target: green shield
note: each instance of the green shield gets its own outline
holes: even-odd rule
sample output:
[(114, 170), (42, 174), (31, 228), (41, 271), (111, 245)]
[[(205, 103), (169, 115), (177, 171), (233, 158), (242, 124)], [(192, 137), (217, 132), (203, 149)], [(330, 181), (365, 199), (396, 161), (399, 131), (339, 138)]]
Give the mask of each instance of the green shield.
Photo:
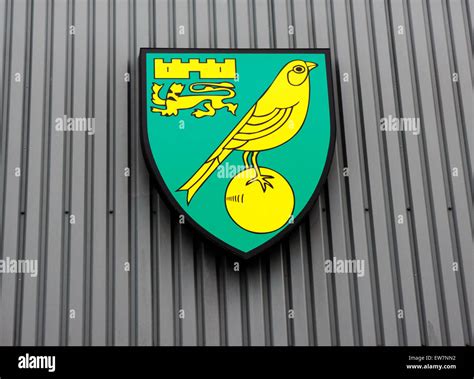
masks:
[(181, 219), (221, 246), (246, 258), (257, 254), (279, 240), (298, 223), (316, 200), (328, 173), (334, 148), (335, 136), (329, 50), (321, 49), (236, 49), (142, 49), (140, 54), (141, 76), (141, 140), (146, 163), (166, 200), (182, 215)]

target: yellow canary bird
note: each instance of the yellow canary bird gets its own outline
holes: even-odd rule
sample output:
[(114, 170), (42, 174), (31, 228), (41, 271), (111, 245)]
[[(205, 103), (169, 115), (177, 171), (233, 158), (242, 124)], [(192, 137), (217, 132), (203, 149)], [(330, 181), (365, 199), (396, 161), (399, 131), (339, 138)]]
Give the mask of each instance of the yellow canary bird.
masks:
[(256, 172), (256, 176), (247, 183), (259, 182), (264, 192), (267, 186), (273, 187), (268, 180), (273, 177), (261, 174), (257, 162), (257, 156), (260, 151), (272, 149), (283, 144), (293, 138), (301, 128), (305, 120), (309, 103), (310, 88), (309, 73), (318, 64), (301, 60), (293, 60), (284, 66), (264, 93), (204, 163), (178, 191), (187, 191), (187, 202), (189, 203), (198, 190), (221, 163), (235, 150), (243, 151), (243, 159), (245, 166), (249, 168), (248, 158), (251, 153), (251, 163)]

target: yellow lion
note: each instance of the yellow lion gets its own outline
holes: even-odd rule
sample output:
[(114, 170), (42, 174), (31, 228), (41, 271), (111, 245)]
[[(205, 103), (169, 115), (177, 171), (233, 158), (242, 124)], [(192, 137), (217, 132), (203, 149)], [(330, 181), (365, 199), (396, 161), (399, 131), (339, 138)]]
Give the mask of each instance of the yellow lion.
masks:
[[(198, 82), (190, 84), (189, 91), (193, 93), (200, 93), (200, 95), (182, 95), (185, 85), (178, 83), (172, 83), (169, 88), (165, 99), (160, 97), (159, 93), (164, 85), (155, 83), (152, 86), (152, 103), (159, 106), (164, 106), (165, 108), (150, 107), (152, 112), (159, 113), (164, 116), (176, 116), (180, 110), (194, 108), (202, 103), (206, 110), (196, 109), (191, 114), (197, 118), (208, 116), (214, 116), (217, 110), (225, 108), (231, 113), (235, 115), (238, 104), (232, 103), (224, 103), (224, 100), (235, 97), (234, 85), (227, 82), (214, 83), (210, 82)], [(220, 92), (225, 90), (228, 94), (212, 94), (215, 92)]]

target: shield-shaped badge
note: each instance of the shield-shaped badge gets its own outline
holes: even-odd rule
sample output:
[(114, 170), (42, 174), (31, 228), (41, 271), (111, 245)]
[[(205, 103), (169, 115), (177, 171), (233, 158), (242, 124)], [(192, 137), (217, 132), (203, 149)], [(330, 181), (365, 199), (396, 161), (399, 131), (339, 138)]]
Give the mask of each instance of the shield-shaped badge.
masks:
[(140, 57), (141, 71), (141, 138), (145, 160), (163, 195), (191, 225), (221, 246), (244, 257), (254, 256), (279, 240), (297, 224), (315, 201), (327, 176), (334, 148), (335, 136), (329, 51), (324, 49), (236, 49), (142, 49)]

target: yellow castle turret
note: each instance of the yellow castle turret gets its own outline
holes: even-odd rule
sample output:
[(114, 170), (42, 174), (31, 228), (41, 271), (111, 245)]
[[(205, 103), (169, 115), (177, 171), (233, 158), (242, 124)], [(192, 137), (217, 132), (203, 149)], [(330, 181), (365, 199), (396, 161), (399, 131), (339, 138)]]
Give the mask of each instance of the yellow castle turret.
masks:
[(160, 58), (154, 59), (154, 75), (155, 79), (189, 79), (191, 71), (199, 73), (200, 79), (234, 79), (236, 75), (236, 64), (235, 59), (224, 59), (223, 63), (218, 62), (214, 59), (208, 59), (204, 62), (193, 58), (186, 62), (182, 62), (182, 60), (177, 58), (171, 59), (171, 62), (166, 62)]

